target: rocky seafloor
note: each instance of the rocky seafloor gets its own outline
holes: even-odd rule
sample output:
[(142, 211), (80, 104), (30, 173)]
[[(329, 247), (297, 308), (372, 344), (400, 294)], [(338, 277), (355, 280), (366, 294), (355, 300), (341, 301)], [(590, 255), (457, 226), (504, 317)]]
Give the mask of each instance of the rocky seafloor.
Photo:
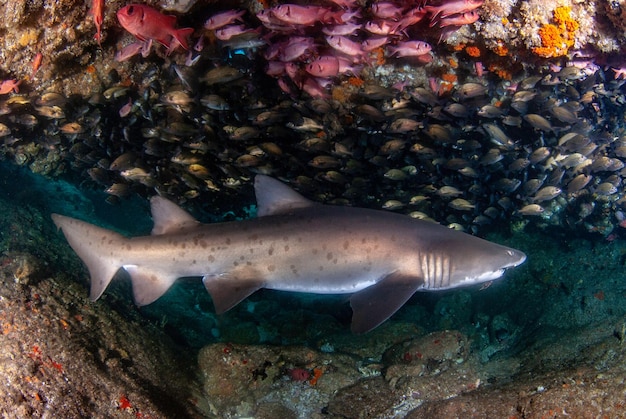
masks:
[[(198, 280), (179, 281), (158, 303), (139, 309), (133, 305), (128, 281), (119, 277), (96, 304), (87, 300), (87, 273), (48, 218), (51, 211), (97, 213), (104, 197), (92, 191), (83, 191), (63, 181), (53, 182), (4, 163), (0, 182), (2, 247), (1, 315), (2, 379), (4, 385), (0, 405), (3, 417), (291, 417), (297, 418), (417, 417), (623, 417), (626, 316), (623, 275), (626, 247), (621, 240), (611, 241), (553, 235), (540, 231), (525, 231), (506, 237), (494, 233), (490, 239), (526, 250), (529, 261), (486, 289), (471, 289), (438, 293), (419, 293), (391, 319), (370, 333), (357, 336), (349, 333), (350, 311), (346, 300), (275, 292), (259, 292), (227, 314), (215, 316), (210, 298)], [(144, 202), (129, 199), (118, 209), (137, 230), (150, 229)], [(118, 215), (90, 216), (106, 224)]]

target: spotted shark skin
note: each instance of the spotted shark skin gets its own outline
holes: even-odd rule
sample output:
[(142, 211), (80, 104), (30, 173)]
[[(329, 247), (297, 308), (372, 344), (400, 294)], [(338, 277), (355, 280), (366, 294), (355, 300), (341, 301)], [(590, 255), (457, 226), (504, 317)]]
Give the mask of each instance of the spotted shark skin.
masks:
[(151, 236), (126, 238), (118, 233), (54, 213), (51, 218), (89, 270), (91, 281), (90, 300), (95, 301), (100, 297), (120, 267), (127, 271), (131, 278), (135, 303), (140, 306), (155, 302), (179, 277), (200, 276), (214, 303), (217, 313), (225, 312), (259, 289), (264, 288), (286, 291), (325, 294), (352, 294), (350, 300), (353, 311), (352, 330), (356, 333), (364, 333), (378, 326), (396, 312), (416, 291), (440, 290), (481, 283), (501, 277), (506, 269), (522, 264), (527, 256), (522, 252), (432, 223), (385, 211), (325, 205), (310, 201), (279, 181), (263, 175), (256, 175), (255, 183), (258, 211), (257, 219), (203, 225), (174, 203), (158, 196), (150, 199), (154, 226)]

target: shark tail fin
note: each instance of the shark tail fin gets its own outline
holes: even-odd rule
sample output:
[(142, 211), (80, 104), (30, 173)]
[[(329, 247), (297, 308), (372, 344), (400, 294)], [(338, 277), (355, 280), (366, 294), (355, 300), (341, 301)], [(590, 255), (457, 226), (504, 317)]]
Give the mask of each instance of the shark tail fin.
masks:
[(52, 214), (52, 219), (56, 226), (61, 229), (69, 244), (87, 267), (91, 278), (90, 300), (95, 301), (99, 298), (107, 287), (113, 277), (122, 265), (122, 261), (112, 257), (106, 257), (111, 251), (106, 251), (105, 247), (110, 247), (112, 242), (119, 242), (121, 246), (126, 239), (121, 235), (112, 231), (75, 219), (57, 214)]

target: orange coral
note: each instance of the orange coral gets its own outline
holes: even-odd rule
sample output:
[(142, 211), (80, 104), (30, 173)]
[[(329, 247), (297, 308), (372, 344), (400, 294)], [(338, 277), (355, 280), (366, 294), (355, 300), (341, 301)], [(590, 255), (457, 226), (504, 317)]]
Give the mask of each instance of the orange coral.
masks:
[(508, 47), (501, 42), (498, 42), (498, 46), (497, 44), (493, 49), (492, 47), (493, 52), (499, 56), (507, 56), (509, 52)]
[(464, 43), (460, 43), (456, 45), (455, 45), (452, 47), (454, 51), (461, 51), (465, 48), (465, 44)]
[(323, 370), (320, 368), (314, 368), (313, 373), (313, 377), (309, 379), (309, 384), (313, 386), (316, 385), (319, 379), (323, 374)]
[(364, 80), (358, 77), (351, 77), (348, 79), (348, 83), (353, 86), (359, 87), (363, 86), (364, 82)]
[(458, 79), (456, 75), (451, 73), (445, 73), (441, 75), (442, 80), (447, 81), (445, 82), (453, 83), (457, 81)]
[(489, 67), (489, 71), (490, 71), (495, 74), (500, 78), (504, 80), (511, 80), (512, 78), (512, 74), (510, 71), (495, 64), (491, 64)]
[(469, 56), (477, 58), (480, 57), (481, 53), (480, 49), (478, 47), (474, 46), (467, 46), (465, 49), (465, 51)]
[(533, 52), (541, 57), (548, 58), (561, 56), (565, 55), (574, 44), (574, 36), (580, 25), (571, 16), (571, 9), (566, 6), (560, 6), (555, 9), (553, 17), (555, 24), (547, 24), (541, 27), (538, 32), (541, 39), (542, 46), (533, 48)]

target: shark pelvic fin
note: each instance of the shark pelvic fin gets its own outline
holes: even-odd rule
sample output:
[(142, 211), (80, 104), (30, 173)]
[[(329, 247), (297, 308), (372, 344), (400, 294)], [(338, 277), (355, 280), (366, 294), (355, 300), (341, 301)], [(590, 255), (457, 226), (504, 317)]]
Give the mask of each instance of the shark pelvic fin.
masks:
[(192, 228), (200, 224), (194, 217), (174, 203), (160, 196), (153, 196), (150, 201), (152, 217), (154, 224), (151, 234), (156, 235), (179, 232), (188, 228)]
[(265, 284), (256, 270), (252, 268), (243, 268), (226, 273), (214, 275), (207, 275), (203, 277), (203, 283), (212, 298), (216, 313), (221, 314), (229, 310), (256, 291), (262, 288)]
[(173, 277), (165, 276), (161, 273), (142, 266), (130, 265), (124, 265), (123, 267), (129, 274), (131, 278), (134, 300), (137, 306), (142, 306), (150, 304), (163, 295), (173, 284), (178, 277)]
[(283, 183), (270, 177), (263, 175), (257, 175), (255, 178), (254, 188), (257, 201), (257, 215), (261, 217), (269, 215), (284, 214), (298, 208), (303, 208), (315, 205), (315, 203), (307, 199)]
[(423, 286), (424, 282), (413, 276), (410, 276), (399, 273), (392, 273), (373, 285), (363, 290), (352, 295), (350, 300), (353, 313), (351, 329), (353, 333), (358, 334), (365, 333), (373, 329), (382, 323), (394, 314), (399, 308), (403, 306), (418, 289)]

